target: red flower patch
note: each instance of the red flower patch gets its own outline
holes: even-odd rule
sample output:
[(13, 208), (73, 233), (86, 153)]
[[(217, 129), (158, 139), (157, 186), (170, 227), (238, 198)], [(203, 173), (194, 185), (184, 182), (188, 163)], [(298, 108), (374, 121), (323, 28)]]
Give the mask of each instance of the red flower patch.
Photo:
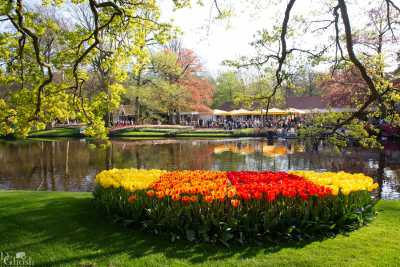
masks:
[(270, 202), (274, 201), (277, 197), (282, 196), (289, 198), (293, 198), (300, 197), (305, 200), (312, 196), (315, 196), (320, 198), (331, 194), (331, 189), (323, 186), (317, 185), (299, 176), (282, 172), (267, 172), (244, 171), (240, 172), (228, 172), (228, 178), (232, 185), (236, 188), (238, 196), (244, 201), (253, 200), (259, 200), (264, 199)]

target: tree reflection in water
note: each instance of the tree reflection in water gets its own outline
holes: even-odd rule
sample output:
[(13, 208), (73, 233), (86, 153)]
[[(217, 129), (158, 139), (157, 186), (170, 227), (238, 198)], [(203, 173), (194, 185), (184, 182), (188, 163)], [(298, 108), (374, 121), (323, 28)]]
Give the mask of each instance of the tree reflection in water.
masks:
[(176, 169), (250, 170), (280, 170), (303, 169), (361, 172), (374, 177), (382, 187), (377, 194), (385, 198), (400, 198), (400, 153), (399, 144), (387, 144), (384, 151), (368, 150), (353, 147), (340, 152), (336, 151), (331, 147), (321, 143), (316, 147), (303, 142), (293, 140), (271, 141), (264, 139), (186, 140), (148, 140), (142, 141), (112, 140), (110, 145), (102, 149), (94, 148), (84, 140), (68, 139), (51, 141), (0, 141), (0, 158), (2, 165), (0, 172), (0, 188), (19, 189), (77, 191), (90, 191), (93, 187), (94, 176), (101, 170), (112, 168), (154, 168), (171, 170)]

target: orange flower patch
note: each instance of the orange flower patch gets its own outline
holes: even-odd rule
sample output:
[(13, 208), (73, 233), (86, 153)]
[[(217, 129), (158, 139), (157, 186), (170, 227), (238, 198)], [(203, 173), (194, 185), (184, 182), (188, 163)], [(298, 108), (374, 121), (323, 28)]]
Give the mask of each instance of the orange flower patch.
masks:
[(159, 195), (168, 196), (177, 201), (181, 201), (184, 203), (197, 202), (200, 197), (204, 201), (210, 203), (215, 199), (224, 200), (228, 193), (232, 197), (236, 192), (232, 189), (228, 190), (228, 181), (226, 172), (212, 171), (200, 171), (179, 171), (167, 172), (160, 176), (160, 180), (154, 183), (151, 188), (152, 188), (157, 196)]

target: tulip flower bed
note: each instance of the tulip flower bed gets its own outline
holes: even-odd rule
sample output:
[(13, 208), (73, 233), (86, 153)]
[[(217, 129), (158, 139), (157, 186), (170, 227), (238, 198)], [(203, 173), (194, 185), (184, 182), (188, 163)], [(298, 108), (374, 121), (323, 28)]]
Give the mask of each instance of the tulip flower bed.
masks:
[(175, 171), (169, 172), (158, 170), (114, 169), (99, 173), (96, 177), (97, 184), (94, 193), (96, 203), (100, 208), (128, 225), (143, 228), (156, 234), (168, 235), (171, 240), (182, 239), (199, 242), (221, 242), (226, 245), (232, 242), (241, 243), (268, 240), (309, 238), (318, 235), (334, 234), (340, 231), (353, 229), (367, 223), (373, 216), (374, 199), (369, 192), (377, 188), (371, 177), (360, 174), (302, 171), (286, 172), (255, 172), (251, 171), (235, 172), (201, 171)]

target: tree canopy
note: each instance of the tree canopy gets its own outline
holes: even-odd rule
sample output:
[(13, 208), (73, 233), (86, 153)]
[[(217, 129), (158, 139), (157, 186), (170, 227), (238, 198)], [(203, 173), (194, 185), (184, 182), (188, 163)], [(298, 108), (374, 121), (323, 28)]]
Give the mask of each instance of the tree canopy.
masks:
[[(87, 124), (86, 134), (90, 136), (104, 136), (106, 131), (104, 121), (107, 112), (119, 103), (119, 99), (124, 90), (123, 83), (127, 78), (127, 72), (137, 73), (143, 65), (150, 61), (149, 43), (163, 44), (174, 35), (173, 26), (160, 21), (160, 9), (156, 1), (99, 1), (93, 0), (83, 1), (43, 1), (40, 9), (24, 0), (12, 0), (0, 2), (0, 20), (5, 29), (0, 35), (0, 61), (2, 66), (0, 70), (0, 81), (2, 88), (0, 103), (1, 108), (0, 127), (1, 135), (13, 134), (19, 136), (25, 136), (33, 129), (40, 129), (55, 120), (77, 119)], [(95, 71), (100, 75), (101, 90), (87, 90), (88, 82)], [(80, 19), (74, 18), (75, 12), (68, 10), (71, 6), (83, 10)], [(184, 5), (179, 1), (174, 1), (177, 6)]]

